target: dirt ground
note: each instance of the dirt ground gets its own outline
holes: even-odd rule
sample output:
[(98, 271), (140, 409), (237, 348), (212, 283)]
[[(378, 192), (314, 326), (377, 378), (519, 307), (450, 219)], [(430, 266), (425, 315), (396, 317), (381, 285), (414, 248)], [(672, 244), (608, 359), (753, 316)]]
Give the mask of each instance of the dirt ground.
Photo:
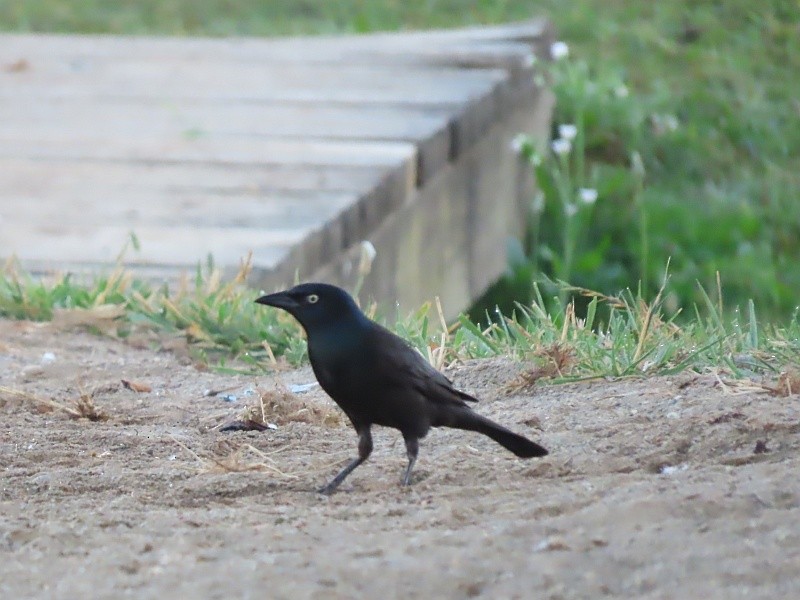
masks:
[[(291, 396), (280, 388), (314, 381), (309, 368), (260, 377), (201, 372), (178, 354), (87, 334), (54, 331), (51, 325), (0, 320), (0, 466), (0, 597), (5, 598), (585, 598), (800, 598), (800, 403), (797, 395), (773, 395), (758, 385), (708, 374), (540, 387), (511, 393), (504, 390), (524, 366), (501, 360), (477, 361), (448, 371), (458, 385), (482, 398), (477, 410), (541, 442), (552, 451), (546, 459), (518, 460), (487, 438), (462, 431), (435, 430), (422, 442), (415, 482), (409, 489), (399, 485), (406, 457), (399, 433), (377, 428), (373, 458), (353, 473), (337, 494), (325, 498), (314, 492), (356, 451), (356, 437), (319, 388)], [(240, 416), (246, 406), (258, 407), (261, 391), (274, 431), (221, 433), (218, 426)], [(153, 388), (139, 392), (123, 387), (121, 379)]]

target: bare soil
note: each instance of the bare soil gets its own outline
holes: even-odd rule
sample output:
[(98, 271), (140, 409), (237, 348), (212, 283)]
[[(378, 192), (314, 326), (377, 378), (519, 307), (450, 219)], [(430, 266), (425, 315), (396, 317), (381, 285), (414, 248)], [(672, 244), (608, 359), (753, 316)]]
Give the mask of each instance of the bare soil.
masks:
[[(509, 393), (506, 388), (524, 366), (500, 359), (461, 365), (448, 372), (458, 385), (482, 398), (477, 410), (541, 442), (553, 453), (544, 459), (520, 461), (486, 438), (462, 431), (434, 430), (422, 443), (414, 484), (408, 489), (398, 485), (405, 464), (404, 447), (397, 431), (377, 429), (373, 458), (353, 473), (337, 494), (325, 498), (314, 492), (356, 451), (356, 436), (319, 388), (292, 395), (285, 387), (314, 381), (309, 368), (254, 378), (199, 371), (181, 354), (38, 324), (0, 320), (0, 467), (0, 598), (604, 598), (800, 598), (800, 403), (797, 395), (780, 396), (753, 382), (733, 381), (711, 374), (545, 386)], [(258, 414), (263, 391), (267, 416), (278, 428), (263, 432), (220, 433), (217, 428), (252, 407)]]

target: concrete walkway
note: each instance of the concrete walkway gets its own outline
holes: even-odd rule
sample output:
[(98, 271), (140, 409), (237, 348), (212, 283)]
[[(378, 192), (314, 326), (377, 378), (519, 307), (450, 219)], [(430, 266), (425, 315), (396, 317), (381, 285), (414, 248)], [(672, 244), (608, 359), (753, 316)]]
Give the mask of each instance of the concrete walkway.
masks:
[(126, 254), (126, 263), (146, 277), (171, 278), (213, 255), (216, 264), (231, 272), (252, 251), (254, 269), (250, 284), (268, 290), (301, 277), (351, 284), (359, 243), (370, 239), (379, 254), (363, 291), (383, 301), (414, 306), (439, 294), (449, 314), (462, 309), (505, 269), (507, 236), (520, 234), (532, 187), (529, 174), (510, 149), (511, 138), (521, 130), (546, 138), (553, 98), (537, 86), (535, 56), (544, 54), (553, 39), (546, 23), (538, 21), (516, 25), (463, 30), (323, 38), (247, 39), (207, 39), (0, 35), (0, 259), (15, 255), (32, 271), (95, 271), (112, 266), (131, 231), (140, 239), (141, 250)]

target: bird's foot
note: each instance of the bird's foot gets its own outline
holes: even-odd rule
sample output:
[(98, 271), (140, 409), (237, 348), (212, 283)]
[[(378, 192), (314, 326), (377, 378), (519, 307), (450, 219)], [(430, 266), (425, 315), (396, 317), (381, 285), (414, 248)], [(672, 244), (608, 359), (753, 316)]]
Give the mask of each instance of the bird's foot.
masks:
[[(402, 483), (403, 486), (410, 486), (412, 479), (412, 473), (416, 460), (416, 440), (413, 440), (414, 447), (413, 448), (414, 451), (409, 450), (409, 462), (403, 476)], [(408, 439), (405, 443), (409, 444)]]
[(335, 481), (332, 481), (327, 484), (317, 489), (317, 493), (323, 495), (328, 496), (332, 494), (339, 487), (339, 483)]

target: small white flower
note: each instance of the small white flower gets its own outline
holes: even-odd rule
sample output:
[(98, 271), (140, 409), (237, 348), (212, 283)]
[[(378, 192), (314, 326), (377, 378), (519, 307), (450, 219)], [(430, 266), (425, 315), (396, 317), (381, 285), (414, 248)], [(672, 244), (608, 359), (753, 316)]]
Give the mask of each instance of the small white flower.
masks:
[(374, 246), (371, 242), (367, 240), (363, 240), (361, 243), (361, 256), (366, 260), (372, 262), (376, 256), (377, 252)]
[(623, 84), (621, 84), (615, 88), (614, 92), (617, 98), (624, 98), (628, 97), (629, 93), (628, 87)]
[(679, 122), (676, 116), (671, 114), (669, 114), (664, 116), (664, 122), (666, 129), (672, 132), (676, 131), (679, 126)]
[(520, 133), (513, 137), (510, 145), (513, 152), (519, 155), (523, 150), (528, 140), (527, 135)]
[(567, 140), (573, 140), (577, 135), (578, 131), (576, 125), (572, 124), (561, 124), (558, 129), (560, 137)]
[(579, 197), (581, 201), (585, 204), (589, 205), (595, 203), (598, 197), (598, 193), (596, 189), (590, 188), (581, 188), (579, 191)]
[(577, 214), (578, 210), (578, 205), (574, 203), (567, 203), (564, 208), (565, 215), (569, 218), (571, 218)]
[(360, 257), (358, 269), (360, 275), (365, 276), (370, 272), (373, 262), (377, 254), (377, 252), (373, 244), (367, 240), (363, 240), (360, 245)]
[(537, 191), (533, 199), (531, 208), (534, 213), (538, 214), (543, 212), (545, 207), (545, 196), (543, 192)]
[(641, 156), (638, 151), (634, 151), (631, 155), (631, 169), (635, 175), (643, 179), (646, 173), (646, 172), (642, 157)]
[(680, 125), (676, 116), (671, 114), (653, 114), (650, 118), (651, 124), (656, 135), (662, 135), (666, 133), (673, 132), (677, 130)]
[(569, 46), (565, 42), (561, 41), (556, 41), (551, 45), (550, 49), (551, 57), (555, 60), (559, 60), (565, 58), (569, 55)]
[(572, 148), (570, 140), (562, 138), (554, 140), (551, 144), (552, 149), (555, 154), (562, 156), (569, 154)]
[(535, 167), (537, 167), (541, 165), (543, 160), (541, 156), (536, 152), (535, 152), (531, 154), (530, 159), (529, 159), (531, 164)]
[(534, 75), (533, 81), (536, 87), (538, 88), (542, 88), (546, 85), (546, 81), (544, 77), (541, 73), (538, 73)]
[(679, 465), (665, 465), (661, 467), (660, 472), (661, 474), (670, 475), (683, 471), (685, 471), (688, 469), (688, 465), (684, 463)]

